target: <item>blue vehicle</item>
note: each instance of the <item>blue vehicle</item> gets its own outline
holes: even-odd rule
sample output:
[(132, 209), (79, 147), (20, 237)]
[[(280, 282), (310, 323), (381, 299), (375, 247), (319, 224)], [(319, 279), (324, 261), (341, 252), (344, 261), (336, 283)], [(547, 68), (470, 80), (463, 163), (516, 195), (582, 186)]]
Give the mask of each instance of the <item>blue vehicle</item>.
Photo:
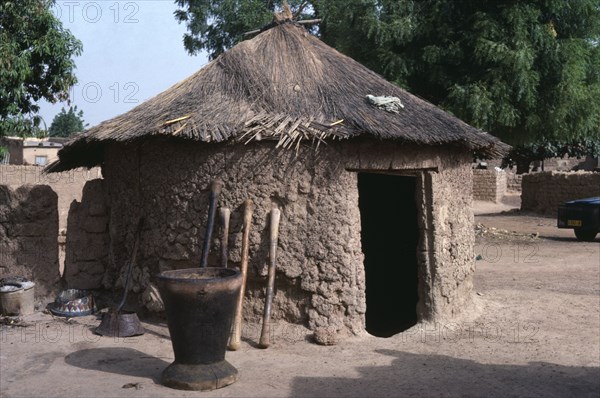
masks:
[(558, 228), (569, 228), (574, 229), (577, 240), (582, 241), (593, 241), (600, 230), (600, 197), (591, 197), (593, 198), (580, 199), (567, 202), (559, 206), (558, 213), (558, 220), (557, 224)]

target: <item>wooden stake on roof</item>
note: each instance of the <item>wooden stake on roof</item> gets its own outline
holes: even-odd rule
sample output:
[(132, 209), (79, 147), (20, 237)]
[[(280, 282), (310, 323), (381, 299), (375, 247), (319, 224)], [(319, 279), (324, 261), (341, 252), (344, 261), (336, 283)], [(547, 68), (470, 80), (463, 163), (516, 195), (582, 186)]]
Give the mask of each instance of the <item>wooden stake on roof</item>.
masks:
[(309, 2), (307, 1), (303, 1), (300, 5), (293, 18), (297, 19), (301, 14), (305, 8), (306, 7), (308, 6)]
[(294, 18), (299, 16), (300, 12), (304, 6), (302, 6), (298, 13), (295, 16), (292, 12), (286, 0), (284, 0), (282, 6), (282, 11), (278, 13), (274, 13), (273, 19), (271, 23), (261, 29), (253, 30), (245, 33), (242, 35), (246, 36), (259, 33), (266, 30), (270, 28), (284, 23), (291, 22), (298, 24), (304, 25), (315, 24), (321, 22), (321, 19), (316, 19), (299, 21), (295, 21)]

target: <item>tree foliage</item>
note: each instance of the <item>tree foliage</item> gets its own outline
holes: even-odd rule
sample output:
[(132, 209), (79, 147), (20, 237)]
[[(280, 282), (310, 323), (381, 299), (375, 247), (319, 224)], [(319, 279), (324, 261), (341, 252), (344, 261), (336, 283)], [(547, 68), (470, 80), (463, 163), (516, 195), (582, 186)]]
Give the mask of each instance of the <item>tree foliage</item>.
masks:
[[(515, 144), (531, 142), (545, 138), (566, 140), (589, 138), (600, 139), (600, 4), (597, 0), (525, 0), (521, 1), (439, 0), (297, 0), (288, 2), (298, 19), (321, 18), (322, 22), (312, 29), (322, 40), (412, 92), (440, 106), (471, 124)], [(188, 30), (183, 43), (192, 54), (205, 49), (213, 58), (245, 37), (242, 33), (259, 28), (270, 22), (273, 11), (281, 7), (281, 1), (241, 0), (175, 0), (180, 8), (176, 13), (176, 20), (187, 24)]]
[(48, 132), (50, 136), (61, 137), (68, 137), (75, 133), (82, 132), (86, 125), (83, 119), (83, 110), (78, 111), (77, 106), (74, 107), (70, 107), (67, 112), (63, 106), (60, 112), (54, 117), (49, 129)]
[(275, 7), (274, 2), (258, 0), (245, 0), (241, 1), (233, 0), (176, 0), (177, 5), (187, 8), (176, 10), (175, 17), (181, 23), (186, 23), (188, 31), (184, 36), (184, 46), (192, 55), (202, 50), (208, 50), (211, 58), (214, 58), (241, 40), (244, 32), (259, 28), (266, 24), (272, 16)]
[(540, 141), (528, 144), (514, 146), (506, 156), (502, 160), (502, 168), (517, 166), (517, 174), (529, 172), (529, 167), (532, 161), (539, 161), (543, 162), (545, 159), (558, 157), (559, 158), (566, 156), (579, 159), (587, 157), (596, 157), (600, 156), (600, 141), (592, 138), (587, 138), (576, 140), (565, 141), (557, 140), (549, 140), (544, 138)]
[(42, 127), (42, 118), (35, 115), (33, 116), (29, 115), (20, 114), (1, 120), (0, 121), (0, 137), (7, 135), (22, 137), (31, 137), (42, 138), (48, 135), (46, 126)]
[(485, 1), (424, 1), (416, 3), (419, 9), (415, 14), (417, 27), (411, 40), (399, 43), (387, 41), (382, 46), (408, 61), (396, 62), (408, 72), (396, 69), (384, 71), (391, 77), (402, 76), (406, 85), (416, 93), (456, 114), (463, 119), (512, 143), (521, 143), (543, 139), (569, 139), (600, 135), (600, 81), (598, 74), (600, 55), (597, 43), (600, 38), (600, 6), (597, 0), (556, 0), (552, 1), (513, 1), (507, 2)]
[(50, 12), (55, 0), (27, 0), (11, 1), (0, 1), (0, 135), (14, 133), (14, 129), (20, 129), (39, 126), (40, 119), (34, 115), (39, 109), (37, 101), (44, 99), (52, 103), (67, 100), (69, 95), (69, 88), (76, 82), (73, 57), (81, 53), (82, 45), (68, 30), (64, 29), (60, 21)]

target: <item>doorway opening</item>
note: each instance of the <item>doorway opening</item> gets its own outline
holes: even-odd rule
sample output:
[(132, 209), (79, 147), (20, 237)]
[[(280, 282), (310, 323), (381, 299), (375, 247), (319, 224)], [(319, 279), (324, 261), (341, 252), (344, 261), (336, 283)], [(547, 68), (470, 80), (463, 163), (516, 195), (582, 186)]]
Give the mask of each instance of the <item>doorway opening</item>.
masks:
[(360, 172), (358, 176), (359, 206), (361, 217), (361, 239), (366, 279), (366, 331), (377, 337), (389, 337), (405, 330), (417, 323), (418, 280), (417, 248), (419, 232), (417, 218), (416, 195), (416, 177)]

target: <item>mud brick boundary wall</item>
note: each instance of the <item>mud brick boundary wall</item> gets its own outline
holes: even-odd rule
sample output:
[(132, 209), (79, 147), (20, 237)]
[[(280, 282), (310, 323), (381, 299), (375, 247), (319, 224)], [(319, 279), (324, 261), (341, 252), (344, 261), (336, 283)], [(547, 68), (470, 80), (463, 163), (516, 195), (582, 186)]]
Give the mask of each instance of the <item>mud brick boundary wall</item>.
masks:
[(514, 172), (507, 172), (507, 191), (510, 192), (521, 192), (522, 179), (523, 175), (524, 174), (517, 174)]
[(0, 185), (0, 277), (8, 275), (20, 275), (36, 282), (36, 296), (45, 296), (56, 293), (60, 286), (60, 278), (58, 262), (58, 248), (57, 241), (58, 227), (57, 194), (47, 185), (23, 186), (14, 190), (5, 185)]
[(101, 177), (101, 173), (100, 168), (86, 169), (78, 169), (60, 173), (48, 174), (43, 174), (43, 167), (35, 166), (11, 165), (0, 165), (0, 184), (8, 187), (13, 190), (23, 186), (47, 185), (57, 195), (58, 199), (57, 203), (58, 209), (58, 232), (54, 235), (54, 239), (58, 246), (59, 254), (59, 261), (60, 273), (64, 268), (65, 258), (67, 249), (66, 246), (66, 237), (65, 230), (67, 227), (70, 208), (74, 201), (81, 202), (84, 183)]
[(473, 169), (473, 200), (490, 201), (498, 203), (506, 193), (507, 189), (507, 179), (506, 172), (493, 169), (492, 170), (486, 169)]
[(522, 195), (521, 210), (527, 210), (545, 214), (556, 214), (559, 205), (566, 201), (595, 196), (600, 196), (600, 173), (594, 172), (543, 172), (524, 175), (522, 181)]
[(67, 219), (70, 206), (73, 200), (81, 201), (83, 187), (86, 182), (94, 179), (101, 178), (101, 173), (99, 168), (88, 169), (78, 169), (60, 173), (48, 174), (42, 173), (44, 167), (34, 166), (8, 165), (0, 165), (0, 185), (6, 185), (14, 189), (24, 185), (49, 185), (58, 196), (59, 228), (62, 229), (67, 227)]

